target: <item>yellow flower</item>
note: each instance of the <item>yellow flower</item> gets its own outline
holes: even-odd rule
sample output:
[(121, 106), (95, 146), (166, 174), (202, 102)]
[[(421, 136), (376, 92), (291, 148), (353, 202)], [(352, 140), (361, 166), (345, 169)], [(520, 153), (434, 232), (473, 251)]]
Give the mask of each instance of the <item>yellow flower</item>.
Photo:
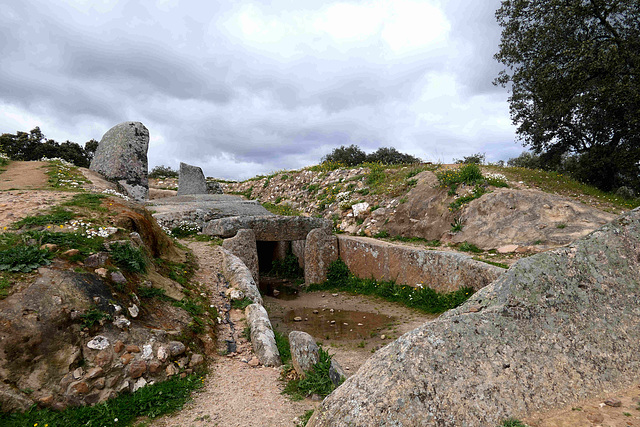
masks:
[(50, 225), (46, 227), (49, 229), (52, 227)]

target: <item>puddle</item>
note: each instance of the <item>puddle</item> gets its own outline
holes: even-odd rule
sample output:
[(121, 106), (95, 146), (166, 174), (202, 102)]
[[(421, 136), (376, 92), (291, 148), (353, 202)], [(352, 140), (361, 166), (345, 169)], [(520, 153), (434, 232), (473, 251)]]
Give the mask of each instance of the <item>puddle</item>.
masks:
[(260, 294), (283, 300), (292, 300), (298, 298), (299, 294), (299, 290), (295, 287), (291, 281), (287, 279), (277, 278), (265, 276), (261, 276), (259, 284)]
[(300, 330), (320, 339), (345, 340), (353, 340), (370, 338), (372, 333), (377, 333), (395, 321), (395, 317), (382, 315), (368, 312), (344, 310), (333, 310), (326, 308), (297, 308), (286, 312), (281, 320), (285, 324), (287, 329)]

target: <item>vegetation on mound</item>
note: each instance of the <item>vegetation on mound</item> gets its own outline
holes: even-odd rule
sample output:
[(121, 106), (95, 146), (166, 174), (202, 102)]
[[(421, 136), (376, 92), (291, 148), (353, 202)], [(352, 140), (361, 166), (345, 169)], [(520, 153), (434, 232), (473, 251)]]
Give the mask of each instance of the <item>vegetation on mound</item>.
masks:
[(421, 284), (414, 287), (403, 285), (398, 285), (392, 282), (377, 281), (373, 279), (359, 279), (352, 274), (342, 260), (337, 260), (329, 265), (326, 282), (319, 284), (311, 284), (306, 291), (331, 290), (337, 290), (361, 294), (377, 296), (389, 301), (400, 303), (412, 308), (431, 314), (438, 314), (458, 306), (465, 302), (474, 292), (473, 288), (465, 287), (451, 293), (439, 293), (432, 289)]
[(193, 374), (182, 378), (174, 377), (166, 381), (145, 386), (134, 393), (128, 393), (122, 394), (106, 402), (91, 406), (69, 408), (58, 412), (47, 409), (39, 410), (34, 407), (24, 413), (16, 413), (12, 414), (0, 413), (0, 424), (18, 427), (49, 426), (132, 426), (138, 417), (144, 417), (155, 418), (162, 415), (179, 411), (189, 399), (192, 392), (203, 387), (204, 379), (203, 374)]
[(50, 161), (47, 167), (48, 182), (51, 188), (58, 190), (80, 191), (83, 184), (88, 183), (88, 181), (75, 165), (62, 159), (52, 158), (54, 159), (42, 159)]
[(509, 418), (504, 420), (503, 420), (501, 424), (497, 427), (529, 427), (521, 421), (517, 419), (513, 418)]
[(268, 202), (262, 203), (262, 206), (270, 212), (277, 215), (290, 216), (300, 216), (301, 214), (300, 212), (293, 208), (289, 205), (285, 204), (279, 205), (279, 199), (276, 203), (272, 203)]
[(173, 178), (178, 178), (179, 172), (173, 169), (169, 166), (160, 165), (155, 167), (148, 173), (148, 178), (152, 179)]
[(110, 245), (110, 255), (116, 265), (124, 270), (135, 273), (145, 273), (147, 270), (147, 263), (144, 252), (140, 249), (134, 247), (129, 243), (114, 243)]

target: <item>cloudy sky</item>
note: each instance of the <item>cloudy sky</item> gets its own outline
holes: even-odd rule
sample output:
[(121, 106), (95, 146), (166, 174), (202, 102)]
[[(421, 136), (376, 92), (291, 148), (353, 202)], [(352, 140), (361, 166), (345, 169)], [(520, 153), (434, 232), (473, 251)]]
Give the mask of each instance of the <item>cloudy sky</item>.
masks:
[(150, 131), (149, 168), (161, 164), (176, 168), (180, 161), (201, 166), (207, 176), (236, 179), (315, 164), (336, 146), (356, 144), (368, 152), (387, 145), (429, 161), (448, 161), (478, 152), (486, 152), (488, 160), (508, 159), (522, 152), (509, 117), (506, 89), (491, 85), (501, 66), (493, 59), (501, 32), (493, 17), (500, 0), (369, 0), (365, 1), (275, 0), (252, 1), (122, 0), (0, 0), (0, 132), (27, 131), (38, 125), (48, 138), (83, 143), (92, 138), (99, 140), (108, 129), (122, 121), (142, 121)]

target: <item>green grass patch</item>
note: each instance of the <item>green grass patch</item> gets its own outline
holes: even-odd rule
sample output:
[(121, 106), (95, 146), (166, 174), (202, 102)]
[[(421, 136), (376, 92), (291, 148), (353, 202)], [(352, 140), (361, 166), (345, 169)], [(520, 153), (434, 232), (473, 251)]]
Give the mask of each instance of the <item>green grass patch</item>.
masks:
[(385, 166), (381, 163), (377, 163), (365, 163), (361, 166), (369, 168), (369, 173), (367, 174), (365, 182), (371, 186), (376, 186), (382, 183), (386, 179)]
[(284, 259), (280, 260), (277, 259), (272, 261), (272, 267), (268, 274), (278, 277), (293, 279), (301, 278), (304, 277), (304, 271), (300, 267), (299, 262), (297, 257), (290, 252), (289, 252)]
[(268, 202), (264, 202), (266, 203), (262, 203), (262, 206), (270, 212), (277, 215), (290, 216), (300, 216), (301, 214), (300, 212), (290, 206), (286, 204), (281, 205)]
[(466, 252), (477, 253), (481, 253), (484, 251), (475, 245), (467, 242), (463, 242), (458, 245), (458, 250)]
[(485, 188), (477, 184), (473, 189), (471, 193), (467, 195), (459, 197), (449, 204), (449, 211), (455, 211), (461, 208), (463, 205), (480, 197), (488, 191)]
[(529, 427), (521, 421), (517, 419), (513, 418), (509, 418), (504, 420), (500, 423), (498, 427)]
[(142, 286), (144, 287), (139, 287), (136, 291), (136, 293), (139, 297), (147, 299), (157, 298), (163, 300), (170, 299), (166, 295), (166, 291), (163, 289), (152, 287)]
[(5, 298), (9, 295), (9, 291), (11, 288), (12, 284), (7, 277), (0, 277), (0, 300)]
[(59, 412), (46, 409), (38, 410), (34, 407), (25, 413), (18, 413), (12, 414), (0, 413), (0, 425), (20, 427), (48, 426), (129, 426), (134, 424), (136, 418), (141, 417), (153, 418), (180, 410), (190, 397), (192, 392), (203, 387), (203, 376), (198, 374), (193, 374), (182, 378), (175, 377), (166, 381), (149, 385), (140, 389), (134, 393), (124, 393), (109, 401), (92, 406), (74, 407)]
[(88, 237), (76, 232), (62, 232), (40, 231), (27, 231), (24, 235), (37, 241), (39, 246), (46, 244), (53, 244), (57, 245), (59, 250), (78, 249), (81, 255), (86, 256), (104, 249), (104, 238), (96, 236), (97, 237)]
[(252, 300), (246, 297), (242, 298), (244, 299), (235, 300), (231, 300), (231, 307), (235, 309), (239, 309), (243, 310), (248, 306), (252, 304), (253, 302)]
[(273, 331), (275, 336), (276, 345), (280, 355), (283, 364), (286, 365), (290, 363), (291, 361), (290, 343), (287, 335), (283, 334), (278, 331), (274, 329)]
[(83, 184), (89, 182), (83, 175), (78, 168), (67, 162), (58, 160), (49, 161), (47, 168), (47, 174), (49, 177), (48, 182), (51, 187), (57, 190), (63, 190), (80, 191)]
[(342, 260), (336, 260), (329, 267), (326, 281), (321, 284), (311, 284), (306, 291), (331, 290), (337, 290), (360, 294), (377, 296), (389, 301), (396, 302), (423, 312), (433, 314), (441, 313), (458, 306), (465, 302), (474, 292), (473, 288), (467, 287), (448, 293), (439, 293), (428, 287), (414, 287), (403, 285), (398, 285), (393, 282), (381, 282), (371, 279), (361, 279), (354, 277)]
[(222, 245), (223, 241), (223, 239), (219, 237), (215, 236), (212, 236), (204, 234), (197, 234), (193, 236), (192, 236), (195, 241), (204, 242), (208, 242), (212, 244), (213, 245), (218, 245), (216, 246)]
[(179, 238), (183, 238), (197, 235), (201, 228), (196, 224), (189, 222), (183, 221), (177, 226), (171, 229), (170, 234), (174, 237)]
[(110, 246), (111, 257), (116, 265), (127, 271), (135, 273), (145, 273), (147, 269), (147, 262), (144, 254), (142, 250), (134, 247), (129, 243), (112, 243)]
[(288, 394), (293, 400), (301, 400), (310, 395), (317, 394), (322, 397), (329, 395), (335, 388), (329, 376), (329, 371), (331, 364), (331, 355), (321, 347), (319, 347), (319, 362), (314, 365), (310, 371), (306, 372), (305, 378), (292, 380), (287, 383), (283, 391), (284, 394)]
[(314, 413), (314, 409), (311, 409), (306, 411), (303, 415), (299, 417), (299, 421), (296, 427), (305, 427)]
[(457, 186), (459, 184), (465, 184), (472, 185), (483, 180), (483, 176), (479, 166), (476, 164), (467, 164), (455, 169), (447, 169), (436, 173), (440, 186), (445, 187)]
[(72, 212), (60, 207), (54, 207), (48, 214), (40, 214), (32, 216), (28, 216), (12, 224), (12, 228), (17, 229), (24, 227), (29, 227), (51, 225), (61, 225), (74, 218), (75, 214)]
[(73, 196), (72, 200), (66, 202), (61, 205), (64, 206), (71, 206), (85, 208), (96, 211), (105, 212), (109, 210), (102, 206), (102, 202), (107, 196), (103, 194), (89, 193), (80, 193)]

